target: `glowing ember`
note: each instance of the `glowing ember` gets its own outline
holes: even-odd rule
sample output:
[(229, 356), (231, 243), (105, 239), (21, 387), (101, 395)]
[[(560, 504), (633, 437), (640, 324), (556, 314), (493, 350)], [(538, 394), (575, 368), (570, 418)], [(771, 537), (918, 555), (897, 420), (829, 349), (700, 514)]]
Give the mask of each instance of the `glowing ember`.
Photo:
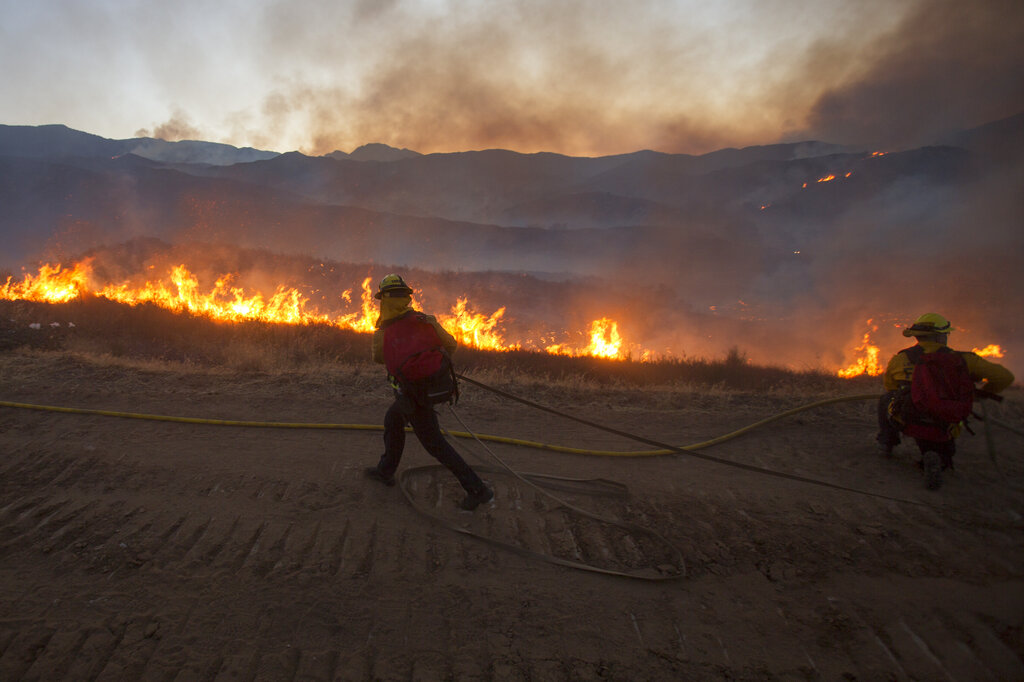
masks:
[(972, 352), (982, 357), (1004, 358), (1004, 351), (999, 345), (993, 344), (989, 344), (984, 349), (973, 348)]
[(874, 151), (876, 152), (872, 152), (871, 156), (874, 157), (878, 157), (883, 156), (887, 153), (886, 152), (878, 151)]
[(847, 367), (837, 371), (837, 375), (842, 378), (850, 378), (863, 375), (878, 376), (884, 372), (885, 368), (879, 361), (880, 348), (872, 344), (870, 336), (872, 332), (877, 331), (878, 327), (872, 324), (873, 320), (869, 319), (866, 324), (871, 328), (863, 336), (860, 345), (856, 347), (855, 352), (859, 353), (860, 357)]
[[(830, 182), (837, 179), (837, 175), (831, 173), (816, 180), (816, 183), (825, 183)], [(854, 174), (850, 171), (843, 174), (843, 178), (850, 178)], [(806, 189), (809, 183), (805, 182), (802, 184), (802, 188)], [(766, 207), (762, 206), (762, 210)], [(771, 206), (768, 203), (767, 206)]]

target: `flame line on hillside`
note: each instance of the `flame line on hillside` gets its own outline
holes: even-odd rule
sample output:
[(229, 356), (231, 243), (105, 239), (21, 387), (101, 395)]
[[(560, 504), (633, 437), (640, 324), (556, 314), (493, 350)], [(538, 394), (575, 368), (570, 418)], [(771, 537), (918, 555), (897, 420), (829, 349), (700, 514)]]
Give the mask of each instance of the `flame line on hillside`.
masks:
[[(26, 274), (21, 283), (9, 278), (0, 288), (0, 299), (60, 303), (91, 295), (131, 306), (149, 303), (176, 312), (184, 312), (226, 322), (257, 321), (288, 324), (321, 323), (362, 333), (373, 333), (378, 316), (369, 276), (361, 282), (360, 311), (334, 317), (308, 308), (309, 299), (297, 289), (279, 285), (269, 298), (258, 292), (251, 295), (234, 283), (235, 275), (220, 275), (208, 292), (201, 291), (198, 277), (183, 264), (171, 267), (167, 280), (147, 280), (139, 286), (128, 282), (92, 286), (93, 272), (91, 259), (85, 259), (69, 267), (47, 264), (40, 267), (38, 275)], [(438, 315), (438, 321), (462, 345), (483, 350), (510, 351), (523, 349), (523, 343), (507, 343), (499, 327), (506, 310), (503, 306), (490, 315), (474, 312), (466, 296), (458, 298), (450, 313)], [(557, 344), (545, 350), (549, 353), (610, 359), (625, 359), (624, 343), (616, 322), (606, 317), (593, 321), (588, 345)], [(338, 298), (351, 303), (351, 290), (345, 290)]]

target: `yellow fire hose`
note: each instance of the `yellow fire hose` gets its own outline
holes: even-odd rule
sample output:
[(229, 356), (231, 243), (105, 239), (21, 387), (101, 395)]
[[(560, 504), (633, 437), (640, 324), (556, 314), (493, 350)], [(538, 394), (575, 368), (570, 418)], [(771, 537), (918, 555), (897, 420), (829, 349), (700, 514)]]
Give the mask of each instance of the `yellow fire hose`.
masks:
[[(659, 447), (650, 450), (618, 451), (576, 448), (507, 437), (459, 431), (445, 431), (449, 436), (500, 443), (569, 454), (620, 457), (646, 457), (685, 454), (755, 472), (915, 505), (932, 506), (925, 502), (898, 498), (753, 466), (695, 452), (727, 441), (778, 420), (815, 408), (838, 403), (878, 399), (878, 394), (864, 394), (838, 397), (813, 402), (781, 412), (721, 436), (697, 443), (675, 447), (615, 429), (551, 409), (480, 383), (460, 375), (466, 381), (513, 400), (634, 440)], [(225, 420), (136, 413), (0, 401), (0, 407), (191, 424), (259, 428), (383, 431), (383, 426), (375, 424), (346, 424)], [(482, 536), (440, 519), (436, 519), (454, 530), (527, 555), (568, 567), (611, 575), (648, 580), (662, 580), (682, 577), (685, 573), (681, 553), (657, 533), (625, 522), (614, 522), (622, 527), (649, 534), (662, 541), (678, 555), (678, 572), (658, 575), (649, 571), (632, 573), (601, 568), (584, 563), (540, 554)], [(993, 423), (1023, 436), (1020, 431), (991, 418), (985, 413), (986, 428)], [(418, 507), (403, 484), (402, 490), (417, 511), (431, 515)], [(991, 435), (986, 433), (987, 445), (992, 455)], [(406, 470), (403, 474), (403, 482), (413, 470)], [(544, 478), (537, 474), (529, 474), (530, 478)], [(609, 521), (585, 512), (597, 520)], [(418, 466), (417, 470), (431, 468)]]
[[(682, 552), (657, 532), (628, 522), (607, 518), (568, 503), (560, 498), (541, 491), (569, 510), (597, 521), (617, 526), (631, 533), (646, 535), (668, 548), (669, 564), (661, 565), (656, 569), (618, 570), (596, 566), (581, 560), (575, 560), (545, 554), (479, 534), (437, 516), (417, 503), (407, 486), (413, 475), (429, 470), (438, 469), (439, 465), (403, 469), (399, 477), (400, 489), (413, 509), (452, 530), (520, 554), (569, 568), (613, 576), (652, 581), (672, 580), (684, 577), (686, 573)], [(771, 422), (802, 411), (829, 404), (878, 398), (873, 394), (835, 398), (816, 402), (786, 411), (714, 439), (678, 448), (668, 446), (659, 449), (640, 451), (615, 451), (574, 448), (505, 437), (468, 432), (444, 431), (449, 436), (474, 439), (479, 442), (487, 441), (572, 454), (629, 457), (661, 456), (708, 447), (736, 437)], [(270, 428), (357, 430), (382, 431), (382, 425), (243, 421), (157, 415), (0, 401), (1, 407), (191, 424), (223, 426)], [(514, 472), (494, 454), (489, 453), (511, 474), (532, 487), (557, 485), (554, 481), (603, 484), (605, 495), (616, 483), (601, 480), (588, 481)], [(489, 390), (544, 410), (649, 444), (656, 442), (556, 411), (462, 377)], [(726, 464), (763, 471), (757, 467), (720, 460)], [(477, 467), (482, 471), (501, 471), (488, 467)], [(616, 492), (624, 495), (625, 487), (620, 485)], [(804, 479), (782, 473), (787, 478)], [(694, 455), (715, 460), (706, 455)]]
[[(454, 431), (447, 432), (455, 437), (481, 440), (569, 454), (624, 457), (647, 457), (673, 454), (680, 450), (698, 450), (725, 442), (767, 424), (803, 411), (830, 404), (879, 398), (875, 394), (834, 398), (807, 404), (769, 417), (727, 434), (705, 441), (675, 448), (635, 451), (615, 451), (577, 448), (501, 436)], [(383, 425), (366, 424), (248, 421), (214, 419), (138, 413), (0, 401), (0, 407), (43, 411), (190, 424), (256, 428), (351, 430), (382, 431)]]
[[(722, 443), (778, 420), (812, 409), (832, 404), (877, 399), (879, 394), (860, 394), (826, 399), (806, 404), (778, 413), (726, 434), (704, 441), (687, 445), (635, 451), (620, 451), (578, 448), (502, 436), (454, 431), (447, 431), (453, 437), (481, 440), (569, 454), (617, 457), (646, 457), (676, 454), (681, 450), (689, 452), (711, 447)], [(255, 428), (350, 430), (382, 431), (384, 426), (377, 424), (360, 424), (229, 420), (150, 414), (0, 401), (0, 407), (156, 421), (191, 424)], [(1019, 435), (1024, 435), (1022, 431), (986, 415), (987, 421)], [(634, 439), (634, 435), (612, 430), (612, 432)], [(591, 422), (576, 419), (584, 423), (607, 429)]]

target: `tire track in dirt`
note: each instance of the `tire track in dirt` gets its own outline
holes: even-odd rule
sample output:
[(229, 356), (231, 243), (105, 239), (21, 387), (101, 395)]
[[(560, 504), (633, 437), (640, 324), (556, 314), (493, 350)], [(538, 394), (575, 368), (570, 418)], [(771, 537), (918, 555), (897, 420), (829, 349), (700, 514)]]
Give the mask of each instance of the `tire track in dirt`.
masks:
[[(619, 524), (616, 519), (642, 527), (652, 528), (641, 510), (632, 507), (624, 501), (613, 501), (587, 495), (582, 488), (563, 494), (564, 498), (555, 498), (509, 476), (492, 476), (490, 483), (495, 490), (495, 501), (485, 506), (486, 514), (468, 514), (457, 511), (455, 503), (463, 494), (446, 471), (433, 468), (406, 478), (405, 483), (418, 508), (430, 510), (431, 515), (442, 523), (518, 549), (531, 555), (587, 564), (604, 570), (625, 572), (647, 570), (678, 563), (674, 549), (652, 535)], [(502, 554), (508, 551), (489, 544), (464, 545), (463, 568), (500, 564)], [(591, 507), (596, 518), (568, 506)], [(595, 494), (602, 495), (603, 491), (596, 489)]]
[[(545, 565), (445, 530), (414, 514), (396, 490), (368, 484), (360, 476), (363, 456), (346, 452), (315, 457), (291, 450), (285, 465), (275, 435), (185, 431), (142, 424), (84, 426), (49, 416), (0, 434), (6, 455), (0, 465), (0, 572), (5, 590), (0, 605), (0, 679), (284, 680), (497, 678), (502, 679), (628, 678), (671, 679), (1024, 679), (1019, 611), (1024, 602), (1024, 551), (1019, 544), (1020, 522), (1001, 510), (1019, 508), (1010, 496), (971, 500), (966, 474), (943, 492), (966, 512), (939, 516), (925, 510), (689, 467), (681, 480), (667, 480), (670, 463), (592, 464), (596, 470), (636, 477), (649, 467), (643, 496), (619, 500), (566, 492), (572, 503), (660, 532), (683, 552), (689, 574), (685, 581), (650, 586)], [(644, 567), (659, 559), (648, 538), (570, 513), (506, 476), (493, 476), (496, 503), (469, 515), (456, 510), (461, 491), (447, 472), (414, 480), (416, 499), (452, 523), (536, 551), (617, 567)], [(754, 452), (767, 466), (779, 466), (793, 450), (799, 472), (821, 474), (819, 445), (788, 434), (782, 446)], [(838, 465), (851, 478), (878, 467), (862, 460)], [(68, 443), (96, 443), (91, 451)]]

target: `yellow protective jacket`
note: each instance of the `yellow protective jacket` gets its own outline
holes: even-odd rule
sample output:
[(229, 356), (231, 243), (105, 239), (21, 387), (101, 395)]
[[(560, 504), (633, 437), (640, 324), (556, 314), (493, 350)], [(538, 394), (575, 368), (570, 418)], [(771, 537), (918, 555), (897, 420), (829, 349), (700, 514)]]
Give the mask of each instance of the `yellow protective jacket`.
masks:
[[(383, 349), (383, 326), (388, 321), (397, 318), (415, 309), (411, 306), (411, 297), (405, 296), (403, 297), (385, 297), (381, 299), (380, 314), (375, 324), (376, 329), (373, 334), (372, 349), (372, 357), (373, 361), (380, 364), (384, 364)], [(444, 348), (451, 357), (457, 349), (457, 340), (439, 324), (434, 316), (426, 315), (426, 319), (434, 328)]]
[[(965, 360), (971, 377), (976, 382), (983, 382), (980, 388), (988, 392), (999, 393), (1013, 383), (1015, 376), (1003, 366), (985, 359), (972, 352), (958, 351)], [(889, 362), (883, 378), (884, 390), (895, 391), (902, 385), (909, 384), (915, 367), (903, 349), (895, 355)], [(918, 339), (918, 343), (926, 354), (935, 352), (945, 344)]]

